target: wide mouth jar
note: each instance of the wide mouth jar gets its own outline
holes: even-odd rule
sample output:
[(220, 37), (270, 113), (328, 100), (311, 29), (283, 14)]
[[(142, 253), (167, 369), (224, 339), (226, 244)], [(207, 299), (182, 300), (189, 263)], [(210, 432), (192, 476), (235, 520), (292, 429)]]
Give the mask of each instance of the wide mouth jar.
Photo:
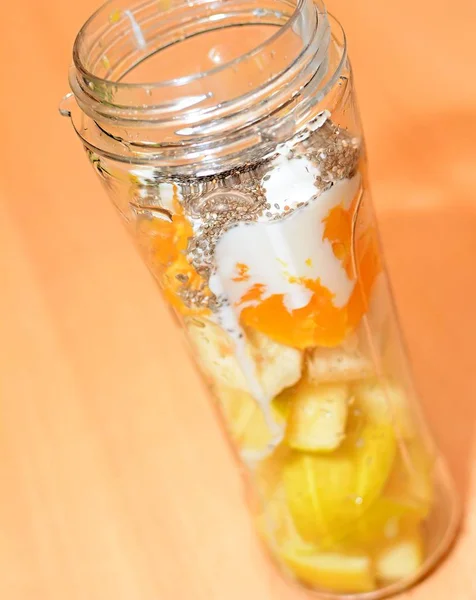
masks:
[(338, 23), (328, 15), (321, 0), (191, 0), (109, 0), (87, 21), (76, 38), (69, 82), (80, 111), (75, 110), (65, 101), (62, 111), (72, 115), (76, 130), (90, 150), (119, 161), (153, 166), (170, 175), (180, 174), (200, 176), (231, 169), (258, 160), (297, 132), (322, 110), (322, 101), (338, 81), (346, 62), (345, 36)]

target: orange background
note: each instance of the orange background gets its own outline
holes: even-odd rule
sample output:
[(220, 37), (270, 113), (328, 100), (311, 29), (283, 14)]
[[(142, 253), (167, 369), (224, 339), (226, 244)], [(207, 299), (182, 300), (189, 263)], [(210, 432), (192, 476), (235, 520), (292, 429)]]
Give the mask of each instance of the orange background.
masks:
[[(241, 482), (229, 449), (152, 282), (95, 177), (68, 122), (57, 115), (58, 101), (67, 90), (67, 71), (74, 34), (97, 4), (97, 0), (75, 2), (24, 0), (4, 3), (0, 23), (0, 514), (0, 598), (11, 600), (300, 600), (306, 596), (282, 581), (264, 559), (246, 514)], [(466, 509), (463, 533), (450, 559), (410, 596), (415, 599), (476, 600), (476, 449), (473, 432), (476, 410), (476, 267), (476, 83), (474, 78), (476, 5), (473, 0), (332, 1), (329, 6), (342, 20), (348, 33), (371, 162), (374, 195), (388, 261), (417, 378), (431, 422), (453, 469)]]

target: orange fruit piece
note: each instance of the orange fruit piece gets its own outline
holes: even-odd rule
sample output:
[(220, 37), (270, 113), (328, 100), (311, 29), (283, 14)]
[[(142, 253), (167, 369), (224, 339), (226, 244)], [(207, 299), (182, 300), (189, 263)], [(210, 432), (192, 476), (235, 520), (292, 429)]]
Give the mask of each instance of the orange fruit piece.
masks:
[[(260, 331), (280, 343), (302, 349), (315, 346), (332, 347), (341, 344), (349, 333), (353, 331), (368, 308), (370, 294), (375, 280), (381, 268), (379, 251), (375, 228), (367, 218), (361, 205), (359, 209), (359, 223), (353, 241), (352, 236), (353, 218), (360, 202), (361, 190), (347, 209), (341, 204), (331, 209), (324, 221), (324, 230), (323, 239), (331, 243), (334, 255), (339, 259), (349, 278), (354, 279), (355, 286), (347, 304), (338, 308), (334, 304), (334, 294), (317, 279), (290, 277), (290, 283), (298, 283), (312, 292), (311, 299), (306, 306), (291, 311), (286, 307), (284, 294), (276, 294), (264, 299), (265, 286), (257, 283), (243, 295), (239, 304), (254, 300), (256, 304), (244, 308), (241, 314), (241, 318), (244, 324)], [(313, 258), (307, 259), (312, 263)], [(354, 245), (354, 256), (352, 251)]]
[[(346, 308), (336, 308), (333, 303), (333, 294), (318, 281), (305, 280), (304, 285), (314, 292), (307, 306), (290, 312), (284, 303), (284, 295), (273, 295), (254, 306), (249, 306), (242, 310), (241, 317), (242, 321), (245, 325), (258, 330), (280, 343), (302, 349), (318, 345), (323, 346), (334, 346), (340, 344), (347, 334), (349, 327), (347, 312)], [(259, 300), (261, 296), (257, 296), (256, 291), (260, 291), (257, 284), (243, 296), (242, 301)]]
[(164, 294), (169, 303), (184, 315), (205, 315), (210, 313), (208, 308), (188, 306), (181, 296), (182, 290), (189, 290), (193, 292), (201, 291), (206, 297), (212, 294), (205, 285), (205, 281), (197, 272), (186, 257), (186, 251), (189, 239), (193, 233), (192, 225), (183, 214), (180, 204), (175, 202), (177, 213), (168, 220), (161, 218), (143, 218), (138, 221), (137, 233), (140, 247), (144, 253), (150, 269), (164, 289)]

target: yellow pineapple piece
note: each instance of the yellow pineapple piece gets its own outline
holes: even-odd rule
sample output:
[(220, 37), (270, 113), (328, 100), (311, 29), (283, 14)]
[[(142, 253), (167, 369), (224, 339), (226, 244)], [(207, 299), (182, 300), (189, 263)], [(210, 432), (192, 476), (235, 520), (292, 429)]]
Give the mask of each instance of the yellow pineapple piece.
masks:
[(284, 562), (291, 570), (295, 577), (310, 586), (334, 592), (349, 593), (367, 592), (375, 589), (375, 581), (372, 570), (371, 559), (366, 555), (361, 553), (350, 555), (335, 553), (324, 553), (296, 548), (293, 544), (280, 549), (280, 556)]
[(272, 404), (274, 409), (284, 421), (288, 420), (294, 398), (294, 391), (295, 387), (291, 387), (286, 389), (273, 399)]
[(237, 361), (234, 354), (234, 345), (232, 339), (217, 325), (208, 320), (195, 318), (187, 321), (188, 330), (190, 339), (195, 349), (197, 357), (205, 373), (214, 385), (225, 387), (240, 389), (246, 389), (246, 381)]
[(373, 365), (369, 359), (365, 356), (357, 348), (353, 349), (344, 347), (328, 348), (321, 347), (313, 349), (307, 359), (307, 371), (310, 381), (315, 383), (338, 382), (347, 382), (371, 377), (374, 373)]
[(396, 448), (396, 440), (392, 427), (385, 423), (374, 423), (363, 417), (360, 410), (351, 407), (345, 440), (334, 452), (317, 454), (294, 452), (286, 462), (283, 468), (283, 479), (289, 508), (299, 534), (306, 540), (328, 548), (334, 543), (343, 539), (351, 532), (355, 524), (380, 496), (389, 478), (395, 458)]
[[(259, 332), (247, 330), (245, 337), (245, 355), (242, 359), (248, 361), (265, 398), (271, 400), (284, 389), (295, 384), (301, 378), (302, 364), (302, 352), (296, 349), (285, 346), (274, 341)], [(235, 345), (232, 339), (221, 327), (206, 319), (195, 319), (187, 319), (187, 327), (190, 339), (195, 348), (198, 358), (205, 373), (214, 385), (234, 388), (245, 391), (249, 391), (250, 383), (245, 376), (235, 353)]]
[(370, 419), (375, 422), (392, 424), (400, 437), (407, 439), (413, 437), (415, 433), (415, 426), (405, 390), (401, 387), (386, 379), (372, 379), (357, 383), (353, 389), (356, 398), (360, 406)]
[(381, 580), (385, 582), (392, 582), (407, 579), (416, 575), (421, 567), (424, 557), (423, 543), (421, 534), (416, 527), (414, 530), (404, 534), (393, 542), (385, 546), (384, 549), (377, 553), (375, 560), (376, 575)]
[[(215, 390), (223, 416), (230, 434), (240, 450), (257, 451), (265, 451), (273, 439), (273, 434), (260, 406), (248, 392), (239, 389), (227, 387), (217, 387)], [(279, 409), (275, 408), (272, 402), (271, 413), (277, 426), (284, 431), (285, 421)]]
[(294, 390), (293, 402), (292, 402), (286, 436), (288, 445), (293, 449), (305, 451), (328, 452), (336, 449), (344, 438), (347, 414), (348, 387), (344, 384), (325, 384), (319, 386), (305, 381), (298, 385)]
[(297, 383), (301, 377), (303, 362), (303, 353), (299, 350), (276, 342), (264, 334), (250, 329), (246, 329), (245, 334), (249, 343), (249, 352), (256, 366), (257, 373), (264, 395), (271, 400), (277, 396), (284, 389)]

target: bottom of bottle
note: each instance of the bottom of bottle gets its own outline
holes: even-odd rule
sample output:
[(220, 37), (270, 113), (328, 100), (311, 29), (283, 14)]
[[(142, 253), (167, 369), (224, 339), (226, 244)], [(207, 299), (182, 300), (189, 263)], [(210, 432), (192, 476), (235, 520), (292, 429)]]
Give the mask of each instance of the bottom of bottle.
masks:
[(437, 483), (432, 511), (421, 525), (417, 537), (410, 527), (407, 535), (403, 534), (394, 545), (389, 544), (388, 551), (381, 552), (378, 558), (374, 555), (361, 552), (342, 554), (332, 549), (317, 552), (305, 542), (299, 549), (291, 544), (280, 545), (276, 540), (265, 535), (265, 543), (273, 561), (288, 577), (294, 584), (298, 583), (310, 592), (312, 596), (325, 600), (380, 600), (399, 594), (426, 578), (450, 552), (456, 540), (460, 522), (460, 514), (456, 495), (444, 463), (438, 463), (435, 467)]

